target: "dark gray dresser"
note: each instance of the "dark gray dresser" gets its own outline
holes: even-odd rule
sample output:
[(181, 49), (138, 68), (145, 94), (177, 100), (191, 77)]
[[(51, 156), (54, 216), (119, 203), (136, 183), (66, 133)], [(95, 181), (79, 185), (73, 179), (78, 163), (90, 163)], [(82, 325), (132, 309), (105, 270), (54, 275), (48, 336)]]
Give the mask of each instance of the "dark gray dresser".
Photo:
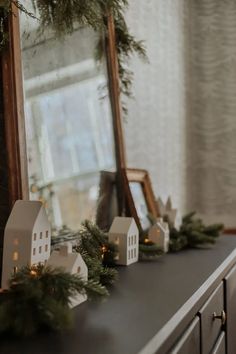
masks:
[(169, 254), (162, 257), (156, 262), (145, 262), (119, 268), (119, 280), (111, 290), (111, 297), (103, 303), (94, 304), (86, 302), (74, 310), (75, 320), (75, 325), (72, 330), (61, 333), (40, 333), (29, 339), (0, 338), (0, 354), (151, 354), (155, 353), (160, 354), (236, 354), (236, 236), (222, 236), (216, 244), (206, 249), (184, 251), (176, 254)]

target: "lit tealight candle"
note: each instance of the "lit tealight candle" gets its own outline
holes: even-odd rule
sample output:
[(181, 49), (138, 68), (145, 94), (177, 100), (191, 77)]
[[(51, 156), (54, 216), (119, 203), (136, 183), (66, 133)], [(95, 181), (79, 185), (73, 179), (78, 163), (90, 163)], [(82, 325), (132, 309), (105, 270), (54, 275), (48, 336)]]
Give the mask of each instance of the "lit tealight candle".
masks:
[(102, 249), (102, 259), (104, 259), (104, 254), (105, 254), (107, 250), (106, 246), (102, 246), (101, 251)]
[(103, 246), (102, 248), (102, 252), (105, 253), (107, 249), (106, 246)]

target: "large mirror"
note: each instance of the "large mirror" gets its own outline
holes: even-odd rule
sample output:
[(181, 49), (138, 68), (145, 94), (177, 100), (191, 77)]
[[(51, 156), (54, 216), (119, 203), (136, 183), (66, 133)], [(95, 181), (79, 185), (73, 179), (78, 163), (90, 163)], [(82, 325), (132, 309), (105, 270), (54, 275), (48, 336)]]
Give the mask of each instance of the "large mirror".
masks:
[(96, 208), (99, 191), (99, 178), (101, 170), (114, 170), (115, 164), (114, 143), (112, 121), (112, 113), (108, 89), (108, 80), (106, 60), (98, 63), (95, 59), (95, 50), (96, 44), (99, 39), (97, 34), (90, 29), (78, 27), (73, 33), (65, 38), (56, 38), (52, 32), (48, 31), (40, 32), (38, 21), (21, 13), (20, 21), (25, 111), (30, 199), (41, 199), (45, 204), (51, 223), (55, 229), (59, 229), (64, 225), (75, 230), (79, 228), (82, 221), (87, 218), (93, 219), (96, 213)]

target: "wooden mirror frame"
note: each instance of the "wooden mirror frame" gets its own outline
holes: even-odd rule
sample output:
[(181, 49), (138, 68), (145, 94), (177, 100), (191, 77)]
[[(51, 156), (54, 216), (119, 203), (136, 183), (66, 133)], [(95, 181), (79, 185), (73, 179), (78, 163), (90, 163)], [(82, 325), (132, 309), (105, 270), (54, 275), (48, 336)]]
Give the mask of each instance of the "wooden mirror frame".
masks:
[[(12, 10), (7, 19), (5, 25), (9, 35), (9, 42), (7, 47), (0, 55), (0, 64), (1, 68), (0, 81), (1, 90), (0, 99), (0, 122), (1, 126), (0, 139), (0, 157), (4, 157), (0, 160), (0, 209), (1, 213), (0, 220), (0, 247), (2, 243), (4, 228), (12, 206), (17, 199), (28, 199), (29, 195), (26, 146), (25, 125), (21, 60), (19, 20), (19, 11), (13, 3)], [(119, 209), (121, 210), (123, 206), (123, 196), (121, 170), (126, 166), (121, 114), (121, 108), (119, 94), (119, 82), (118, 65), (115, 41), (115, 31), (113, 18), (109, 13), (107, 20), (108, 37), (106, 43), (106, 48), (108, 75), (109, 88), (112, 111), (115, 148), (115, 153), (117, 172), (117, 184), (119, 199)]]
[(128, 169), (123, 169), (122, 173), (123, 179), (123, 184), (125, 192), (126, 200), (126, 215), (131, 216), (135, 219), (137, 225), (140, 231), (143, 231), (141, 223), (136, 209), (134, 200), (131, 191), (129, 184), (131, 182), (137, 182), (141, 185), (144, 196), (149, 213), (154, 217), (158, 217), (159, 214), (155, 200), (155, 196), (152, 188), (151, 181), (149, 175), (147, 171), (142, 169), (136, 169), (126, 168)]

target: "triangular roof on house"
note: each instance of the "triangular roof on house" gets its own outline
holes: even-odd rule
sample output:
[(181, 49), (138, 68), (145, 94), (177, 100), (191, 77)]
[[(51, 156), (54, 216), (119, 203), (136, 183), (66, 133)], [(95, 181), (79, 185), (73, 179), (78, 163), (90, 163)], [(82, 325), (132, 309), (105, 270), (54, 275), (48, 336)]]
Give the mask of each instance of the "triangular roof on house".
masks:
[(169, 210), (169, 212), (172, 208), (172, 204), (171, 197), (169, 196), (166, 203), (166, 210)]
[(54, 251), (53, 251), (48, 260), (47, 263), (48, 266), (56, 266), (62, 268), (63, 268), (63, 270), (67, 272), (71, 272), (76, 262), (84, 263), (86, 265), (82, 257), (79, 253), (73, 252), (66, 254), (68, 255), (64, 255), (59, 251), (61, 250), (57, 251), (56, 250)]
[(17, 230), (22, 231), (31, 229), (33, 230), (37, 218), (41, 212), (45, 213), (45, 217), (47, 217), (45, 211), (41, 202), (39, 201), (29, 201), (17, 200), (14, 205), (6, 225), (6, 230), (10, 229), (13, 230)]
[(156, 228), (160, 229), (165, 232), (168, 231), (168, 225), (167, 223), (162, 221), (163, 222), (158, 222), (152, 225), (150, 229)]
[(111, 226), (109, 233), (127, 233), (132, 225), (136, 225), (134, 226), (137, 228), (137, 232), (138, 230), (137, 226), (134, 219), (135, 218), (129, 217), (115, 217)]

